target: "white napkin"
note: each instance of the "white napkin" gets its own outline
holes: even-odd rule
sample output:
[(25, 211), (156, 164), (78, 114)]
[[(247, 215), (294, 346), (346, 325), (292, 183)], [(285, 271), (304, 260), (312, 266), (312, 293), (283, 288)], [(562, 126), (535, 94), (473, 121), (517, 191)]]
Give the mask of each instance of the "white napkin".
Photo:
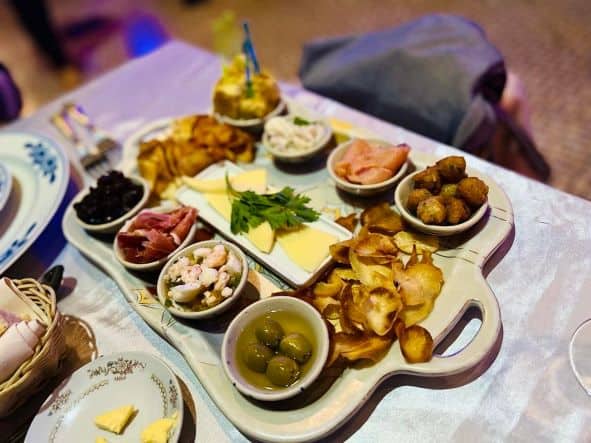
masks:
[(35, 319), (28, 321), (22, 321), (16, 324), (11, 325), (5, 333), (0, 336), (0, 383), (8, 379), (23, 362), (32, 356), (40, 338), (45, 333), (45, 326)]

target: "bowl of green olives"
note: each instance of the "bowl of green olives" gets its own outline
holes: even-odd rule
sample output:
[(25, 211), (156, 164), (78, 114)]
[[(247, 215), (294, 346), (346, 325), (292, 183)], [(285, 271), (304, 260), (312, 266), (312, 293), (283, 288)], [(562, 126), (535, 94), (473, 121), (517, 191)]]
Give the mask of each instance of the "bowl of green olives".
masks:
[(222, 359), (225, 372), (232, 383), (242, 394), (255, 399), (265, 401), (277, 401), (292, 397), (302, 392), (314, 382), (320, 374), (328, 357), (329, 347), (329, 336), (325, 321), (314, 307), (299, 299), (287, 296), (277, 296), (260, 300), (247, 307), (232, 321), (227, 330), (222, 345)]

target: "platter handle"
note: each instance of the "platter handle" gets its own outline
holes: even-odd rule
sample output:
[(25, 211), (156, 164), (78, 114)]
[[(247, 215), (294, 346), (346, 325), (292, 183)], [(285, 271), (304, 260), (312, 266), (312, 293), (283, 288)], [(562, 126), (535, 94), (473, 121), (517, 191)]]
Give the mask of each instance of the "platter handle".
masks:
[(402, 368), (395, 372), (428, 377), (438, 377), (454, 375), (467, 371), (483, 361), (489, 362), (489, 355), (497, 342), (502, 327), (500, 309), (496, 297), (484, 279), (482, 279), (482, 292), (468, 299), (462, 307), (451, 324), (438, 338), (437, 342), (441, 342), (453, 328), (469, 308), (475, 308), (480, 311), (482, 318), (481, 326), (474, 337), (464, 348), (449, 356), (433, 355), (431, 362), (410, 364), (405, 362)]

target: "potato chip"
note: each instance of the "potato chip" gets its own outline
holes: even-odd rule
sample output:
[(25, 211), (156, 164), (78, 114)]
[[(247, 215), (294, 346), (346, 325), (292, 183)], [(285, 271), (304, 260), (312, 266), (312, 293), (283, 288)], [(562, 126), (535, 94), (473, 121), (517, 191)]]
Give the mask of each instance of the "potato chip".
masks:
[(343, 282), (339, 278), (337, 281), (329, 282), (318, 282), (314, 287), (313, 292), (315, 296), (320, 297), (335, 297), (339, 295), (343, 287)]
[(416, 247), (417, 253), (421, 254), (426, 250), (432, 253), (435, 252), (439, 249), (439, 241), (437, 237), (433, 236), (405, 231), (400, 231), (394, 235), (394, 242), (398, 249), (407, 254), (411, 254), (414, 246)]
[(167, 188), (170, 182), (176, 177), (184, 175), (193, 176), (211, 164), (224, 159), (234, 161), (251, 162), (254, 158), (254, 141), (251, 135), (241, 130), (219, 122), (213, 117), (205, 115), (198, 115), (175, 120), (172, 124), (170, 134), (167, 138), (150, 140), (140, 143), (137, 161), (140, 174), (149, 181), (153, 192), (160, 196)]
[(433, 350), (433, 340), (431, 334), (424, 328), (418, 325), (414, 325), (407, 328), (401, 328), (396, 332), (402, 332), (398, 336), (401, 350), (406, 360), (410, 363), (419, 363), (431, 361)]
[(357, 214), (353, 213), (347, 216), (343, 216), (336, 219), (335, 222), (351, 232), (354, 232), (358, 222)]
[(394, 273), (392, 267), (386, 264), (376, 264), (372, 258), (364, 257), (359, 256), (352, 251), (350, 251), (349, 256), (351, 266), (353, 270), (362, 284), (369, 287), (379, 287), (394, 288)]
[(371, 335), (365, 335), (361, 334), (355, 335), (351, 335), (343, 333), (336, 333), (333, 338), (333, 345), (332, 352), (328, 361), (328, 366), (332, 365), (340, 356), (348, 361), (369, 360), (375, 363), (381, 359), (391, 347), (392, 339), (388, 337), (382, 337)]
[(334, 261), (341, 264), (350, 264), (349, 257), (349, 252), (352, 245), (354, 244), (354, 239), (342, 241), (329, 246), (329, 252)]
[(382, 258), (387, 257), (392, 258), (396, 256), (397, 248), (390, 236), (376, 233), (370, 233), (358, 240), (354, 245), (353, 250), (357, 255), (367, 257), (378, 257)]
[(393, 235), (404, 229), (404, 223), (402, 219), (390, 206), (387, 202), (385, 202), (366, 209), (362, 212), (361, 217), (362, 225), (367, 227), (370, 232), (375, 232), (389, 235)]
[(420, 322), (426, 318), (430, 314), (433, 309), (434, 303), (434, 299), (427, 299), (424, 304), (413, 306), (405, 306), (399, 314), (399, 318), (403, 321), (405, 326), (409, 327)]

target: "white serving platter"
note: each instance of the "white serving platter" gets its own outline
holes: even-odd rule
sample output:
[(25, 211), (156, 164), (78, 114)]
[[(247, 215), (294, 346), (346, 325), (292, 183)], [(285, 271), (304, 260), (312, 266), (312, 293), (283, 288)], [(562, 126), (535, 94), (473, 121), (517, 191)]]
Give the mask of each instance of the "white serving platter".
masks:
[[(275, 405), (256, 403), (243, 396), (233, 387), (223, 371), (220, 359), (221, 342), (228, 319), (220, 320), (216, 328), (198, 323), (182, 323), (174, 318), (152, 297), (147, 289), (148, 283), (129, 273), (118, 263), (112, 253), (110, 246), (88, 235), (76, 223), (70, 207), (63, 220), (63, 230), (67, 240), (101, 267), (116, 281), (134, 309), (157, 331), (182, 353), (200, 381), (218, 407), (237, 428), (251, 438), (262, 441), (295, 442), (311, 441), (329, 436), (360, 409), (379, 385), (388, 378), (400, 374), (409, 374), (426, 377), (443, 377), (458, 374), (470, 369), (491, 356), (496, 345), (502, 326), (498, 302), (482, 274), (482, 267), (513, 230), (513, 215), (511, 205), (502, 189), (491, 179), (482, 174), (478, 174), (489, 186), (489, 211), (477, 225), (459, 237), (441, 239), (442, 249), (434, 255), (434, 263), (443, 270), (445, 283), (432, 312), (421, 324), (430, 331), (436, 344), (440, 344), (470, 307), (481, 312), (482, 323), (474, 338), (462, 349), (449, 356), (435, 355), (429, 363), (409, 364), (403, 359), (398, 342), (394, 344), (385, 357), (378, 364), (360, 369), (348, 369), (314, 402), (291, 403), (280, 408)], [(251, 272), (251, 282), (259, 297), (267, 297), (276, 289), (258, 273)], [(433, 163), (438, 159), (427, 153), (412, 152), (410, 158), (418, 169)]]
[[(26, 435), (25, 443), (37, 443), (42, 441), (52, 443), (76, 443), (84, 441), (93, 442), (98, 436), (106, 438), (110, 442), (139, 442), (141, 432), (151, 423), (161, 418), (170, 417), (176, 414), (177, 422), (170, 434), (169, 442), (174, 443), (178, 441), (183, 422), (183, 403), (180, 387), (174, 373), (164, 362), (152, 355), (140, 352), (123, 352), (100, 357), (81, 367), (57, 387), (41, 407), (34, 419)], [(94, 418), (98, 415), (129, 404), (133, 405), (138, 411), (121, 435), (98, 429), (94, 423)]]
[[(197, 208), (199, 212), (198, 216), (216, 229), (221, 234), (244, 249), (259, 262), (294, 286), (301, 287), (311, 283), (331, 265), (331, 259), (327, 252), (327, 256), (319, 266), (312, 272), (308, 272), (292, 261), (276, 241), (270, 253), (261, 252), (247, 237), (241, 234), (236, 235), (231, 232), (230, 224), (217, 210), (210, 206), (204, 195), (184, 185), (177, 192), (176, 197), (183, 204)], [(213, 164), (194, 177), (205, 180), (223, 178), (227, 172), (231, 177), (245, 171), (231, 162)], [(307, 224), (311, 227), (323, 231), (336, 237), (340, 242), (352, 237), (351, 233), (341, 226), (321, 215), (317, 221)]]
[(63, 198), (69, 178), (69, 163), (63, 150), (59, 145), (47, 138), (32, 133), (10, 132), (1, 132), (0, 137), (0, 162), (9, 170), (12, 177), (11, 191), (0, 214), (0, 275), (25, 252), (43, 231), (52, 218)]

